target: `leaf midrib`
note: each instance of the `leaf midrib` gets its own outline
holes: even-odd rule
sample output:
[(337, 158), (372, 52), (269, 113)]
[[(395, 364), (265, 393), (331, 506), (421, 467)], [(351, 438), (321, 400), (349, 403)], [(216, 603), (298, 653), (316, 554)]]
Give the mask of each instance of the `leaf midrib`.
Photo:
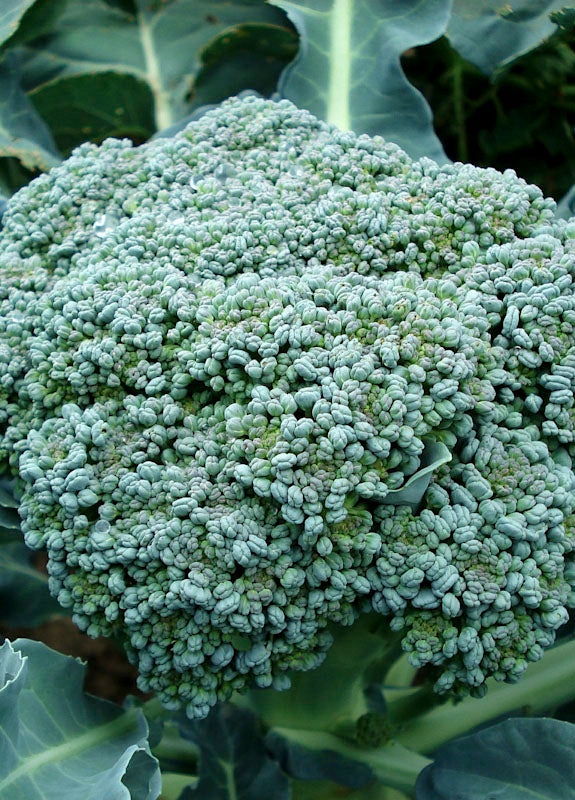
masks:
[(0, 783), (0, 793), (22, 777), (36, 771), (47, 764), (63, 760), (74, 756), (110, 740), (112, 738), (120, 737), (136, 727), (137, 722), (135, 710), (129, 710), (110, 722), (93, 728), (69, 741), (43, 751), (22, 761), (19, 766), (5, 777)]
[(330, 23), (330, 35), (331, 39), (328, 102), (326, 118), (328, 122), (337, 125), (341, 130), (348, 131), (351, 126), (351, 118), (349, 100), (351, 92), (352, 50), (351, 46), (352, 24), (353, 19), (352, 10), (352, 0), (334, 0)]
[(139, 10), (136, 16), (140, 40), (144, 57), (145, 69), (145, 75), (154, 99), (154, 115), (157, 130), (162, 130), (170, 126), (175, 122), (164, 86), (162, 82), (160, 65), (154, 45), (153, 31), (153, 21), (149, 22)]

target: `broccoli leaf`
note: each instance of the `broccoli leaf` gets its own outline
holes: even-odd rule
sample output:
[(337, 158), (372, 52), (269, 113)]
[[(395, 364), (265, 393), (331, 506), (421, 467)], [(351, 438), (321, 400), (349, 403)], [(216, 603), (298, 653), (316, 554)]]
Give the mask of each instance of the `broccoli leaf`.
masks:
[(19, 529), (19, 519), (15, 510), (19, 504), (14, 492), (13, 481), (5, 476), (0, 476), (0, 619), (10, 626), (35, 625), (53, 616), (65, 613), (54, 598), (50, 596), (48, 589), (48, 575), (35, 568), (33, 561), (35, 553), (25, 545)]
[(532, 800), (535, 796), (541, 800), (573, 800), (575, 796), (575, 725), (552, 719), (530, 719), (516, 718), (489, 727), (469, 736), (452, 741), (440, 749), (434, 762), (421, 772), (416, 787), (416, 800), (474, 800), (494, 798), (505, 800)]
[(1, 506), (0, 509), (0, 529), (5, 528), (13, 530), (19, 530), (20, 526), (20, 521), (17, 513), (12, 509)]
[(301, 36), (299, 56), (284, 72), (278, 87), (281, 95), (344, 130), (353, 130), (357, 133), (379, 134), (399, 144), (413, 157), (428, 156), (442, 162), (446, 160), (442, 145), (433, 130), (431, 111), (423, 96), (408, 82), (400, 65), (400, 56), (405, 50), (433, 41), (446, 31), (452, 0), (303, 0), (269, 0), (285, 10)]
[(57, 24), (59, 18), (64, 12), (70, 0), (35, 0), (21, 18), (18, 28), (8, 41), (6, 46), (11, 48), (18, 47), (43, 35), (51, 32)]
[(77, 660), (57, 653), (38, 642), (20, 638), (12, 643), (7, 640), (0, 649), (0, 796), (18, 800), (43, 800), (82, 796), (83, 800), (155, 800), (160, 792), (160, 776), (156, 761), (149, 751), (147, 723), (141, 711), (136, 709), (126, 711), (111, 703), (83, 694), (82, 687), (84, 668)]
[(132, 14), (98, 0), (87, 0), (81, 4), (71, 3), (50, 34), (28, 44), (25, 49), (27, 54), (27, 88), (31, 90), (63, 76), (115, 72), (130, 75), (147, 84), (153, 97), (156, 128), (162, 129), (173, 124), (188, 113), (187, 100), (202, 65), (202, 53), (217, 37), (241, 24), (266, 22), (280, 25), (285, 17), (278, 10), (261, 3), (250, 3), (245, 0), (193, 0), (174, 0), (168, 3), (137, 0), (137, 14)]
[(286, 27), (274, 25), (248, 25), (239, 27), (233, 32), (226, 32), (215, 40), (212, 45), (204, 51), (203, 58), (204, 65), (196, 80), (189, 106), (194, 109), (210, 104), (218, 103), (233, 94), (239, 94), (248, 87), (263, 96), (269, 97), (275, 92), (281, 71), (296, 55), (298, 46), (298, 38), (296, 32)]
[(366, 765), (351, 758), (347, 758), (327, 749), (315, 751), (306, 748), (288, 740), (272, 730), (266, 738), (266, 744), (269, 750), (280, 763), (283, 770), (295, 779), (304, 780), (328, 780), (340, 785), (353, 788), (363, 788), (373, 781), (374, 775), (371, 769)]
[(21, 87), (18, 59), (14, 53), (8, 53), (4, 60), (0, 65), (0, 156), (15, 157), (27, 168), (46, 170), (56, 165), (60, 159), (50, 131), (42, 119), (37, 113)]
[(180, 723), (180, 732), (183, 737), (196, 743), (200, 749), (200, 763), (199, 782), (195, 788), (187, 788), (181, 796), (181, 800), (259, 800), (266, 797), (275, 800), (287, 800), (290, 796), (288, 778), (282, 773), (278, 764), (268, 756), (263, 739), (259, 732), (257, 719), (251, 712), (226, 704), (219, 704), (204, 721), (191, 721), (183, 716)]
[(453, 12), (448, 26), (447, 35), (452, 45), (462, 57), (476, 66), (488, 76), (533, 49), (555, 32), (557, 26), (549, 19), (552, 13), (565, 7), (565, 0), (517, 0), (511, 4), (496, 0), (454, 0)]
[(3, 0), (2, 7), (0, 10), (0, 45), (10, 38), (17, 30), (21, 19), (27, 10), (34, 4), (35, 0)]
[(557, 213), (559, 217), (568, 219), (575, 214), (575, 184), (563, 197), (558, 204)]
[(130, 75), (111, 72), (91, 75), (76, 75), (56, 80), (30, 93), (30, 97), (36, 109), (49, 126), (59, 147), (66, 153), (88, 139), (97, 143), (111, 136), (118, 138), (128, 137), (137, 143), (147, 140), (155, 130), (152, 95), (148, 84)]
[(10, 478), (0, 475), (0, 508), (18, 509), (19, 503), (13, 491), (13, 482)]
[(0, 619), (10, 626), (35, 625), (53, 616), (65, 613), (54, 598), (50, 596), (48, 589), (48, 576), (34, 567), (32, 561), (34, 554), (23, 542), (21, 536), (11, 531), (9, 532), (0, 528)]

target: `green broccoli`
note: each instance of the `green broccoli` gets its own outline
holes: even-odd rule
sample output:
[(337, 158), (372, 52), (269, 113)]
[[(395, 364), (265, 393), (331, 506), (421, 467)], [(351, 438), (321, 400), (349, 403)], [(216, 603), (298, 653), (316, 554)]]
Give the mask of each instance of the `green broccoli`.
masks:
[(427, 159), (413, 161), (394, 144), (337, 130), (290, 104), (251, 97), (226, 101), (172, 138), (158, 139), (138, 148), (114, 140), (78, 148), (67, 161), (13, 196), (6, 209), (0, 243), (0, 454), (20, 481), (22, 526), (27, 545), (48, 551), (51, 591), (90, 635), (118, 635), (140, 672), (139, 687), (157, 693), (166, 705), (202, 718), (216, 702), (252, 685), (286, 689), (290, 671), (317, 668), (332, 643), (333, 625), (352, 625), (368, 611), (388, 617), (412, 663), (433, 677), (437, 693), (482, 695), (488, 677), (512, 682), (551, 645), (575, 601), (575, 487), (573, 430), (575, 224), (555, 221), (553, 202), (513, 174), (459, 164), (440, 167)]

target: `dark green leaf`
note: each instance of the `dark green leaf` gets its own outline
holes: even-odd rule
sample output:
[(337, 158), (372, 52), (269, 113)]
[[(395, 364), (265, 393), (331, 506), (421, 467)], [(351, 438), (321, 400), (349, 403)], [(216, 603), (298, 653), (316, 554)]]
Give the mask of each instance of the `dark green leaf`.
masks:
[(28, 45), (26, 64), (26, 88), (33, 89), (59, 78), (100, 72), (128, 74), (147, 85), (153, 97), (156, 127), (160, 130), (175, 123), (188, 112), (188, 99), (202, 65), (202, 53), (214, 40), (225, 32), (247, 23), (281, 24), (285, 18), (278, 10), (260, 2), (256, 4), (240, 0), (173, 0), (169, 2), (153, 2), (149, 0), (136, 0), (137, 14), (132, 14), (124, 10), (125, 4), (109, 4), (101, 0), (86, 0), (81, 3), (71, 2), (51, 33)]
[(16, 31), (6, 43), (6, 47), (12, 48), (20, 46), (53, 30), (57, 24), (59, 18), (63, 13), (71, 0), (35, 0), (24, 14)]
[(466, 59), (488, 75), (538, 46), (543, 41), (553, 34), (557, 27), (550, 21), (550, 14), (559, 10), (566, 5), (566, 0), (515, 0), (511, 4), (498, 0), (454, 0), (453, 13), (448, 27), (447, 34), (454, 48)]
[(34, 4), (35, 0), (2, 0), (0, 7), (0, 45), (10, 38), (16, 31), (25, 12)]
[(130, 75), (115, 73), (98, 73), (93, 75), (74, 76), (57, 80), (31, 93), (31, 98), (36, 109), (49, 126), (59, 148), (65, 153), (87, 140), (99, 142), (108, 137), (122, 138), (127, 137), (139, 144), (149, 138), (154, 133), (153, 99), (148, 85)]
[(7, 197), (9, 197), (20, 188), (30, 182), (39, 173), (24, 168), (19, 160), (15, 158), (0, 158), (0, 191)]
[(204, 53), (203, 60), (204, 66), (199, 74), (190, 98), (190, 107), (194, 109), (206, 105), (218, 103), (228, 97), (249, 89), (267, 97), (274, 93), (282, 70), (297, 54), (298, 39), (296, 33), (290, 29), (269, 25), (253, 25), (238, 28), (234, 34), (230, 33), (218, 38)]
[(203, 52), (203, 67), (210, 67), (230, 58), (239, 53), (254, 52), (273, 61), (279, 60), (285, 63), (290, 61), (297, 55), (298, 45), (298, 38), (297, 33), (286, 18), (285, 26), (280, 26), (276, 24), (249, 24), (238, 26), (225, 32), (214, 40)]
[(7, 478), (0, 477), (0, 508), (6, 508), (17, 509), (19, 506), (19, 502), (14, 493), (13, 486), (13, 481)]
[(343, 129), (372, 135), (379, 134), (399, 144), (414, 157), (425, 155), (445, 162), (443, 149), (433, 130), (431, 112), (424, 98), (406, 79), (400, 64), (400, 56), (406, 50), (434, 40), (443, 34), (448, 23), (451, 0), (269, 0), (284, 9), (300, 34), (301, 42), (298, 58), (285, 71), (278, 87), (282, 96), (311, 111), (317, 116)]
[(262, 737), (259, 732), (256, 717), (251, 713), (228, 704), (222, 704), (215, 707), (204, 721), (191, 721), (184, 717), (180, 723), (180, 732), (183, 737), (196, 743), (200, 749), (200, 769), (198, 787), (185, 789), (180, 800), (268, 800), (289, 800), (289, 781), (281, 771), (278, 764), (269, 757)]
[(419, 776), (416, 789), (416, 800), (521, 800), (575, 800), (575, 725), (551, 719), (516, 718), (507, 720), (466, 737), (454, 740), (440, 749), (433, 764), (425, 768)]
[(47, 170), (56, 165), (60, 160), (49, 129), (34, 109), (20, 85), (20, 76), (17, 60), (11, 52), (0, 65), (0, 156), (17, 157), (26, 168)]
[(0, 480), (0, 619), (11, 626), (26, 625), (35, 625), (55, 615), (64, 613), (55, 599), (51, 597), (48, 588), (48, 576), (34, 567), (34, 559), (37, 554), (26, 546), (20, 531), (20, 521), (17, 512), (18, 502), (14, 489), (14, 480), (2, 474)]
[(566, 6), (550, 14), (550, 19), (561, 31), (566, 32), (575, 29), (575, 8), (570, 8)]
[(11, 508), (0, 507), (0, 528), (6, 528), (14, 530), (19, 530), (20, 526), (20, 520), (16, 511)]
[(37, 569), (34, 563), (37, 554), (26, 546), (19, 528), (19, 518), (17, 513), (18, 501), (15, 495), (14, 480), (2, 475), (0, 479), (0, 525), (3, 519), (4, 527), (0, 526), (0, 619), (12, 627), (23, 625), (35, 625), (57, 614), (66, 613), (51, 596), (48, 589), (48, 576)]
[(33, 565), (34, 553), (23, 542), (20, 534), (13, 533), (8, 535), (0, 535), (0, 619), (11, 627), (36, 625), (53, 616), (66, 613), (50, 594), (48, 588), (48, 576)]
[(373, 781), (374, 775), (369, 767), (359, 762), (342, 756), (335, 752), (327, 750), (313, 751), (289, 741), (277, 733), (273, 732), (266, 737), (266, 746), (280, 764), (283, 770), (293, 778), (300, 780), (329, 780), (344, 786), (354, 788), (363, 788)]
[(557, 213), (559, 217), (567, 219), (575, 215), (575, 184), (561, 200), (558, 205)]
[(136, 0), (104, 0), (108, 5), (119, 8), (127, 13), (136, 14)]
[(12, 800), (49, 800), (80, 797), (84, 800), (101, 800), (108, 797), (118, 800), (155, 800), (159, 795), (161, 781), (156, 761), (149, 751), (147, 725), (142, 712), (136, 709), (126, 711), (111, 703), (83, 694), (82, 687), (85, 668), (78, 660), (57, 653), (39, 642), (20, 639), (13, 643), (5, 642), (0, 651), (0, 797)]
[(293, 781), (292, 786), (292, 800), (336, 800), (340, 798), (344, 800), (410, 800), (408, 795), (385, 786), (378, 782), (374, 782), (371, 786), (357, 790), (344, 789), (333, 782), (315, 781)]

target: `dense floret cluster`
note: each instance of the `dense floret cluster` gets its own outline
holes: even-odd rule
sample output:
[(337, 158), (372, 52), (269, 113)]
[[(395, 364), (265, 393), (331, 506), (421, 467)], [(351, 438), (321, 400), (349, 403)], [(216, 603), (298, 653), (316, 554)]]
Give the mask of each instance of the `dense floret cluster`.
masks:
[(218, 699), (251, 685), (287, 688), (290, 670), (308, 670), (319, 665), (333, 640), (328, 623), (351, 624), (367, 610), (387, 615), (412, 663), (433, 673), (437, 692), (482, 694), (487, 677), (513, 681), (552, 643), (575, 597), (574, 389), (575, 385), (575, 225), (554, 220), (552, 203), (513, 173), (415, 160), (382, 139), (341, 132), (288, 103), (251, 98), (228, 100), (177, 135), (136, 148), (115, 140), (81, 147), (62, 165), (18, 193), (8, 204), (0, 240), (0, 454), (20, 478), (23, 528), (27, 545), (48, 550), (51, 591), (89, 634), (121, 636), (140, 673), (140, 687), (157, 692), (165, 704), (201, 718)]

